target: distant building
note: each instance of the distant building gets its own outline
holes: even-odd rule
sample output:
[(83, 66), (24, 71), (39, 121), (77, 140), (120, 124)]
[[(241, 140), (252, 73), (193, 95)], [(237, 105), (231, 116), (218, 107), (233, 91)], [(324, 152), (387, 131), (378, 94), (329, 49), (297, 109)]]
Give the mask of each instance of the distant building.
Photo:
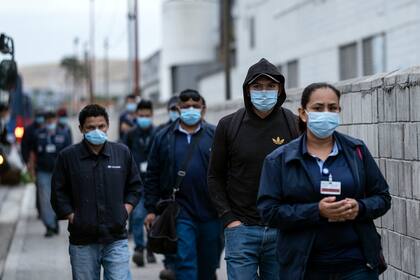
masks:
[[(420, 53), (417, 48), (420, 44), (420, 21), (418, 17), (420, 10), (420, 1), (410, 0), (395, 1), (391, 0), (354, 0), (350, 1), (334, 0), (242, 0), (232, 1), (233, 33), (234, 41), (232, 45), (235, 63), (231, 73), (231, 82), (233, 99), (242, 96), (242, 84), (248, 68), (263, 56), (278, 66), (286, 77), (287, 88), (302, 87), (314, 81), (326, 81), (333, 82), (416, 65), (420, 65)], [(161, 98), (165, 99), (179, 90), (179, 75), (187, 76), (198, 71), (190, 65), (219, 65), (219, 54), (221, 31), (220, 18), (221, 0), (208, 1), (166, 0), (163, 5), (163, 40), (161, 58)], [(224, 100), (224, 80), (223, 67), (211, 67), (207, 72), (200, 67), (199, 75), (193, 76), (194, 83), (210, 104)]]

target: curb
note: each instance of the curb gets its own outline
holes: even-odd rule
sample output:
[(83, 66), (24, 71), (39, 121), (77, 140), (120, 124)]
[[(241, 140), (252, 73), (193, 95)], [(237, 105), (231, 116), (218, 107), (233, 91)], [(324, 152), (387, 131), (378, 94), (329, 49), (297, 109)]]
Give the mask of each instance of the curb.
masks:
[(21, 202), (19, 211), (17, 213), (16, 218), (18, 219), (14, 234), (4, 266), (3, 275), (2, 280), (12, 280), (16, 279), (16, 272), (18, 267), (19, 255), (23, 247), (24, 243), (24, 238), (26, 230), (27, 222), (27, 217), (29, 213), (31, 203), (33, 199), (35, 186), (30, 185), (25, 185), (23, 192), (23, 197)]

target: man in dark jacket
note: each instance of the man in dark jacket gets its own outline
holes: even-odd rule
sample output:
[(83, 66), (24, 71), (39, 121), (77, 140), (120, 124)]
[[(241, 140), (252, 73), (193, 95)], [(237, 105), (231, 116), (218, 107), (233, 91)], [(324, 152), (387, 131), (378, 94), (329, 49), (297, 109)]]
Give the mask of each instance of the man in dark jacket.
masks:
[(169, 117), (169, 120), (166, 122), (160, 125), (156, 128), (156, 133), (160, 131), (162, 129), (170, 125), (175, 123), (179, 118), (179, 113), (177, 107), (179, 101), (179, 97), (177, 96), (172, 96), (169, 100), (167, 104), (167, 108)]
[[(147, 160), (154, 135), (155, 129), (152, 122), (153, 114), (153, 105), (151, 101), (142, 99), (137, 106), (136, 112), (135, 127), (127, 133), (124, 142), (129, 148), (135, 160), (137, 165), (140, 169), (140, 173), (142, 180), (144, 180), (147, 168)], [(145, 265), (144, 256), (144, 251), (145, 247), (143, 224), (147, 213), (144, 207), (144, 200), (143, 197), (134, 209), (130, 216), (130, 226), (134, 239), (135, 247), (132, 259), (136, 265), (142, 267)], [(151, 263), (155, 263), (156, 261), (154, 254), (149, 250), (147, 250), (147, 262)]]
[(107, 133), (109, 126), (108, 115), (104, 108), (98, 105), (87, 105), (79, 114), (79, 128), (85, 137), (82, 141), (62, 151), (57, 159), (52, 180), (52, 190), (51, 201), (58, 218), (69, 220), (70, 244), (69, 250), (72, 268), (73, 279), (100, 279), (101, 265), (104, 267), (104, 279), (127, 280), (131, 279), (129, 267), (129, 255), (126, 225), (127, 217), (139, 201), (142, 184), (137, 166), (128, 148), (124, 145), (107, 141)]
[(35, 142), (36, 136), (36, 131), (44, 126), (45, 120), (44, 112), (37, 110), (35, 114), (35, 118), (33, 122), (27, 126), (26, 126), (24, 130), (24, 134), (21, 141), (21, 151), (22, 157), (25, 163), (28, 164), (29, 162), (30, 151), (33, 149), (32, 146)]
[(176, 193), (176, 201), (181, 209), (176, 222), (176, 228), (178, 239), (178, 249), (175, 264), (176, 279), (213, 280), (219, 263), (221, 247), (221, 225), (214, 207), (209, 197), (206, 177), (211, 146), (214, 134), (214, 126), (203, 121), (205, 110), (203, 99), (196, 90), (186, 90), (181, 92), (178, 107), (180, 114), (180, 120), (172, 126), (168, 126), (158, 133), (154, 141), (149, 158), (145, 187), (145, 206), (149, 213), (145, 223), (148, 228), (153, 221), (157, 212), (156, 203), (161, 199), (171, 197), (174, 190), (176, 179), (192, 144), (198, 141), (192, 152), (190, 160), (185, 170), (186, 174), (183, 178), (180, 188)]
[(61, 151), (71, 144), (67, 134), (60, 130), (57, 126), (57, 118), (55, 112), (47, 112), (45, 115), (45, 127), (37, 130), (36, 135), (35, 142), (32, 146), (31, 156), (30, 157), (33, 162), (29, 165), (34, 167), (36, 172), (36, 178), (37, 194), (39, 201), (40, 213), (41, 219), (46, 228), (45, 237), (50, 237), (58, 233), (58, 225), (56, 216), (51, 206), (50, 198), (51, 196), (51, 186), (52, 174), (54, 167), (54, 163), (57, 158), (60, 151)]
[(261, 59), (258, 63), (250, 67), (243, 85), (243, 92), (245, 107), (236, 112), (221, 119), (217, 127), (210, 161), (208, 179), (210, 195), (224, 224), (227, 268), (229, 279), (257, 279), (257, 272), (262, 279), (278, 279), (278, 266), (276, 260), (276, 229), (268, 228), (262, 221), (257, 211), (256, 204), (261, 170), (264, 159), (268, 154), (278, 147), (289, 142), (298, 136), (297, 119), (295, 115), (288, 110), (281, 107), (286, 98), (284, 86), (285, 80), (276, 67), (265, 59)]

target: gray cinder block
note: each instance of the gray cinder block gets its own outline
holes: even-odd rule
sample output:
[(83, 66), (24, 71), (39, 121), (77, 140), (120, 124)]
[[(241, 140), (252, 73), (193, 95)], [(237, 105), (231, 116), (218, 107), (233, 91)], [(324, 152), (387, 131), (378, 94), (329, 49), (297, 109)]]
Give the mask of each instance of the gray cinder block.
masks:
[(402, 253), (401, 246), (401, 235), (397, 233), (390, 231), (389, 234), (389, 263), (396, 268), (401, 269), (401, 251)]
[(416, 270), (415, 267), (415, 239), (410, 238), (410, 237), (403, 236), (401, 237), (402, 243), (402, 270), (410, 274), (415, 275)]
[(414, 238), (419, 239), (420, 239), (420, 202), (415, 200), (408, 200), (406, 201), (407, 213), (407, 235)]

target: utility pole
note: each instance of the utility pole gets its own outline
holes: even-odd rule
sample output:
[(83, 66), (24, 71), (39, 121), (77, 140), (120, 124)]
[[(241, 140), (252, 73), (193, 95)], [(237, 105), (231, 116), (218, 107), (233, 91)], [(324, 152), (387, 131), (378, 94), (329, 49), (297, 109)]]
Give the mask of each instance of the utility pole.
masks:
[[(77, 82), (76, 75), (78, 75), (76, 68), (74, 70), (73, 68), (74, 73), (73, 74), (73, 97), (71, 98), (72, 102), (72, 107), (71, 107), (73, 115), (74, 113), (75, 115), (78, 111), (79, 96), (78, 86)], [(78, 37), (75, 37), (73, 40), (74, 54), (75, 63), (75, 67), (77, 67), (79, 64), (79, 57), (78, 53), (79, 39)]]
[(94, 4), (94, 0), (90, 0), (90, 30), (89, 34), (90, 40), (90, 48), (89, 75), (89, 102), (94, 104), (95, 77), (95, 17)]
[(88, 48), (88, 43), (85, 43), (84, 46), (84, 62), (86, 74), (86, 90), (88, 94), (89, 95), (90, 95), (91, 89), (91, 69), (89, 53)]
[(138, 2), (138, 0), (134, 0), (134, 52), (134, 87), (133, 94), (137, 96), (140, 96), (140, 85), (139, 87), (140, 82), (139, 79), (140, 75), (139, 54), (139, 37), (138, 33), (139, 23)]
[(139, 42), (138, 29), (139, 23), (138, 16), (139, 18), (138, 9), (138, 0), (134, 0), (134, 9), (133, 13), (134, 25), (134, 79), (134, 87), (133, 94), (137, 96), (140, 96), (139, 75), (140, 77), (139, 57)]
[(223, 56), (225, 76), (225, 96), (226, 100), (231, 100), (231, 78), (230, 74), (231, 62), (230, 50), (231, 36), (231, 15), (230, 13), (231, 9), (230, 0), (221, 0), (223, 3)]
[(110, 104), (110, 100), (109, 83), (109, 62), (108, 53), (109, 47), (108, 38), (105, 38), (104, 43), (104, 87), (106, 98), (106, 104), (108, 105)]

